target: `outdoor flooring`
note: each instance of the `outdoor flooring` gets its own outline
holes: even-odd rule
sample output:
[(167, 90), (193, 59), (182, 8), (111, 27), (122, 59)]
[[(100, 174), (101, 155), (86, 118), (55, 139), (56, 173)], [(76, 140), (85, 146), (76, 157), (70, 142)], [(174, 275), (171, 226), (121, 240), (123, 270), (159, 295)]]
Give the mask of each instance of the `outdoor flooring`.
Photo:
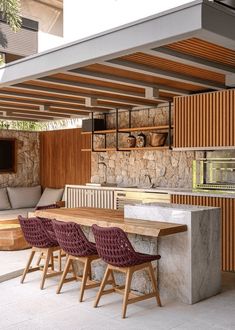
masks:
[[(235, 274), (229, 273), (223, 273), (223, 284), (222, 293), (214, 297), (193, 305), (188, 305), (178, 302), (165, 302), (162, 308), (158, 307), (154, 299), (144, 301), (128, 306), (126, 319), (121, 319), (121, 303), (122, 297), (117, 294), (111, 294), (102, 297), (98, 308), (93, 308), (93, 301), (98, 289), (90, 289), (85, 292), (85, 300), (82, 304), (78, 302), (78, 290), (80, 283), (76, 282), (66, 283), (62, 289), (62, 293), (57, 296), (55, 292), (59, 278), (51, 278), (46, 280), (45, 290), (39, 290), (41, 272), (35, 272), (27, 275), (25, 283), (22, 285), (19, 277), (0, 283), (0, 329), (35, 330), (46, 329), (71, 330), (102, 330), (108, 329), (133, 330), (167, 329), (186, 330), (235, 329)], [(25, 255), (24, 263), (27, 260)]]

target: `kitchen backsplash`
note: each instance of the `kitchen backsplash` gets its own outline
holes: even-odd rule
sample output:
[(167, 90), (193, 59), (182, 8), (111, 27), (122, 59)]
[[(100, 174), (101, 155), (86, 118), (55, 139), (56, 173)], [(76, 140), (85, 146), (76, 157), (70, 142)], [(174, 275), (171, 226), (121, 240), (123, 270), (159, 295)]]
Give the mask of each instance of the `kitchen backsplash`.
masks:
[[(202, 157), (204, 155), (200, 152), (189, 151), (185, 152), (172, 151), (168, 149), (160, 150), (134, 150), (130, 152), (113, 151), (101, 152), (92, 152), (91, 177), (91, 182), (101, 183), (107, 179), (107, 182), (130, 185), (148, 184), (146, 174), (150, 176), (155, 185), (161, 187), (179, 187), (192, 188), (192, 163), (193, 159)], [(162, 106), (157, 109), (142, 110), (133, 112), (132, 117), (132, 127), (164, 125), (168, 124), (168, 106)], [(124, 112), (119, 115), (119, 127), (128, 127), (128, 113)], [(115, 114), (107, 116), (107, 128), (115, 128)], [(107, 135), (107, 147), (113, 147), (115, 140), (115, 135)], [(96, 142), (96, 147), (102, 147), (102, 136)], [(120, 143), (127, 138), (120, 133)]]

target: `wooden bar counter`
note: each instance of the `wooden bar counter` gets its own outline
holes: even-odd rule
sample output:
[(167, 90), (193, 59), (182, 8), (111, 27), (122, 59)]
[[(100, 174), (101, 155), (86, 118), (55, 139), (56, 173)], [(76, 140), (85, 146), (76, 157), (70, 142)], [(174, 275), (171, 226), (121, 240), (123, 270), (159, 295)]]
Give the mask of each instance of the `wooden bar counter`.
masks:
[(56, 209), (40, 210), (35, 212), (36, 216), (59, 220), (60, 221), (72, 221), (82, 225), (90, 227), (95, 224), (105, 227), (118, 227), (122, 229), (127, 233), (148, 236), (156, 237), (174, 234), (187, 231), (187, 225), (183, 224), (177, 224), (164, 222), (159, 219), (159, 221), (151, 221), (147, 220), (135, 219), (124, 218), (124, 212), (120, 211), (107, 209), (87, 208), (59, 208), (61, 209)]
[[(221, 279), (220, 268), (220, 209), (218, 208), (158, 203), (125, 205), (124, 212), (119, 210), (88, 208), (67, 208), (40, 210), (36, 211), (33, 215), (64, 221), (72, 221), (81, 225), (84, 232), (90, 241), (94, 241), (91, 227), (94, 223), (104, 227), (119, 227), (125, 231), (135, 250), (142, 253), (153, 254), (160, 254), (161, 258), (157, 263), (153, 263), (159, 282), (159, 287), (162, 300), (164, 301), (177, 299), (188, 304), (192, 304), (216, 294), (220, 291), (220, 283)], [(147, 293), (150, 287), (149, 278), (145, 272), (136, 272), (132, 285), (132, 289), (138, 292)], [(106, 265), (100, 261), (94, 268), (94, 279), (99, 280), (102, 278)], [(117, 278), (121, 284), (123, 279)]]

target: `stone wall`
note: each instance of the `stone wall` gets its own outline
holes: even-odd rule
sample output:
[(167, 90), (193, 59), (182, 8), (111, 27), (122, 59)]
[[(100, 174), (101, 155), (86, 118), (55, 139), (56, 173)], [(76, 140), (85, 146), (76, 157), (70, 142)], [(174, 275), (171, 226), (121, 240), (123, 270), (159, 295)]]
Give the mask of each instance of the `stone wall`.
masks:
[(39, 184), (40, 159), (39, 158), (39, 133), (35, 132), (19, 131), (4, 130), (0, 130), (0, 138), (17, 138), (17, 158), (16, 173), (0, 173), (0, 187), (11, 186), (31, 186)]
[[(154, 184), (160, 187), (181, 187), (192, 188), (192, 161), (197, 156), (195, 151), (183, 152), (174, 151), (167, 149), (161, 150), (134, 150), (130, 152), (112, 151), (113, 152), (92, 153), (91, 182), (99, 183), (105, 181), (105, 176), (107, 176), (107, 182), (132, 185), (147, 184), (146, 174), (150, 175)], [(168, 119), (169, 111), (166, 106), (162, 106), (157, 109), (142, 110), (133, 112), (132, 117), (132, 127), (137, 127), (163, 125), (168, 124)], [(119, 127), (128, 127), (128, 112), (122, 112), (119, 116)], [(107, 128), (115, 128), (115, 117), (113, 113), (107, 117)], [(107, 136), (107, 147), (114, 147), (115, 134)], [(95, 143), (95, 147), (103, 147), (103, 136), (97, 136)], [(127, 135), (120, 134), (120, 146), (125, 146)], [(107, 165), (107, 175), (105, 175), (105, 165), (99, 164), (101, 161)], [(148, 132), (144, 132), (147, 137), (147, 145), (148, 143)], [(135, 132), (135, 136), (140, 132)]]

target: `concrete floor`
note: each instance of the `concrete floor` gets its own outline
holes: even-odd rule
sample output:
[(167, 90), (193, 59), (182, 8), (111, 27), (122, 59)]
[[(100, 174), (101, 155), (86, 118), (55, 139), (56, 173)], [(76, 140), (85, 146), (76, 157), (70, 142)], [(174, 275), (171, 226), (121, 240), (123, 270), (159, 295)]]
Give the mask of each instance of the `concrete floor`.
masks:
[[(227, 273), (223, 273), (223, 286), (222, 293), (216, 296), (191, 306), (176, 302), (163, 302), (165, 306), (161, 308), (157, 307), (154, 299), (141, 302), (128, 306), (127, 317), (124, 321), (121, 318), (121, 296), (116, 294), (107, 295), (101, 298), (100, 308), (92, 308), (94, 298), (98, 289), (93, 289), (85, 291), (85, 300), (82, 304), (78, 302), (78, 292), (79, 282), (73, 282), (65, 284), (60, 295), (55, 294), (58, 278), (47, 279), (45, 289), (41, 291), (39, 285), (41, 272), (29, 273), (23, 285), (19, 283), (19, 277), (0, 283), (0, 329), (34, 330), (47, 329), (91, 330), (108, 329), (112, 330), (121, 329), (135, 330), (166, 329), (188, 330), (235, 329), (235, 274)], [(0, 260), (3, 261), (3, 254), (0, 253)], [(28, 254), (28, 250), (21, 252)], [(26, 256), (24, 256), (24, 265), (26, 260)]]

